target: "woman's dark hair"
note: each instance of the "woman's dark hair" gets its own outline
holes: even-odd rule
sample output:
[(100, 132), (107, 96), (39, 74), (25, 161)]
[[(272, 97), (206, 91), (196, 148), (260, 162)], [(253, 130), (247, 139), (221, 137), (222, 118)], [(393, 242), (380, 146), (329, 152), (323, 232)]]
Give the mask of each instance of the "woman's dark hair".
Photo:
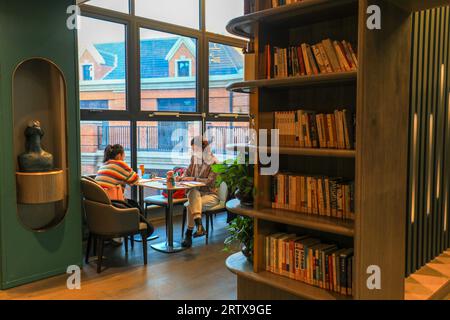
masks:
[(107, 161), (116, 159), (117, 156), (124, 153), (124, 149), (122, 145), (118, 144), (114, 144), (116, 145), (109, 145), (105, 148), (104, 153), (104, 158), (103, 162), (106, 163)]
[(198, 137), (194, 137), (191, 141), (191, 146), (195, 145), (199, 146), (200, 145), (202, 146), (202, 150), (204, 150), (208, 147), (209, 143), (208, 140), (204, 139), (200, 136), (196, 136)]

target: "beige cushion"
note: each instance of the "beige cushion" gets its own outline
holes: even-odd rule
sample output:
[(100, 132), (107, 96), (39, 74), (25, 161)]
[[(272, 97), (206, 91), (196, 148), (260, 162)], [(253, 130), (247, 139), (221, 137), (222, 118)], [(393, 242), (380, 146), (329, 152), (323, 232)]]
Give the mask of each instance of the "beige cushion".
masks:
[[(145, 198), (144, 201), (147, 204), (154, 204), (162, 206), (167, 206), (168, 204), (168, 200), (162, 195), (156, 195), (154, 196), (150, 196)], [(180, 199), (173, 199), (173, 203), (176, 204), (180, 204), (184, 203), (189, 200), (187, 198), (184, 198)]]

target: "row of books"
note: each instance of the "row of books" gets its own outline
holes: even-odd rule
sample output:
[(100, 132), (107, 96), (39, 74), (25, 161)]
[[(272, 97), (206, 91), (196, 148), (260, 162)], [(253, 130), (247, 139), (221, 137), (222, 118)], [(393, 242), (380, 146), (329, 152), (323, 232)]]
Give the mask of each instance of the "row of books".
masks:
[(267, 79), (294, 76), (315, 75), (322, 74), (344, 72), (357, 70), (358, 64), (358, 60), (355, 52), (350, 42), (344, 41), (333, 41), (329, 38), (311, 46), (308, 44), (304, 43), (299, 46), (291, 46), (287, 48), (273, 47), (268, 43), (265, 47), (264, 57), (263, 61), (265, 76)]
[(274, 128), (279, 130), (279, 143), (281, 147), (321, 148), (340, 149), (352, 150), (355, 146), (355, 116), (346, 109), (342, 110), (336, 110), (331, 114), (317, 113), (313, 111), (302, 110), (278, 112), (274, 112)]
[(352, 296), (353, 268), (353, 263), (354, 257), (352, 248), (345, 249), (339, 249), (337, 245), (321, 243), (319, 239), (313, 238), (306, 235), (298, 236), (294, 234), (276, 233), (265, 237), (265, 267), (267, 271), (316, 286), (321, 288), (339, 293), (348, 296)]
[(291, 4), (299, 2), (301, 2), (304, 0), (272, 0), (272, 8), (276, 8), (277, 7)]
[(322, 176), (309, 176), (286, 174), (280, 173), (272, 177), (272, 193), (271, 195), (272, 207), (276, 209), (281, 209), (322, 216), (333, 217), (345, 220), (355, 220), (354, 187), (354, 181), (342, 178), (334, 178)]

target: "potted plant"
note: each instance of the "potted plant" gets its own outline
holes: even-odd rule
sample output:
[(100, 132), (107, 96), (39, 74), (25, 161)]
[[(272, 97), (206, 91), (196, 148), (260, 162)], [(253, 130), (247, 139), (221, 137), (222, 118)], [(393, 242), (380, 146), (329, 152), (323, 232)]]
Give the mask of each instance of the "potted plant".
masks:
[(228, 252), (233, 251), (237, 243), (240, 247), (241, 251), (248, 260), (248, 261), (253, 262), (253, 241), (254, 237), (253, 230), (253, 219), (248, 217), (243, 216), (239, 216), (233, 219), (227, 229), (231, 234), (226, 238), (224, 242), (225, 246), (224, 250)]
[(241, 201), (241, 205), (248, 206), (253, 206), (253, 197), (254, 189), (253, 180), (254, 172), (253, 165), (248, 164), (248, 162), (243, 164), (239, 163), (237, 159), (225, 161), (223, 164), (214, 164), (212, 167), (213, 172), (217, 173), (218, 175), (216, 182), (219, 186), (223, 181), (227, 184), (230, 194), (234, 195)]

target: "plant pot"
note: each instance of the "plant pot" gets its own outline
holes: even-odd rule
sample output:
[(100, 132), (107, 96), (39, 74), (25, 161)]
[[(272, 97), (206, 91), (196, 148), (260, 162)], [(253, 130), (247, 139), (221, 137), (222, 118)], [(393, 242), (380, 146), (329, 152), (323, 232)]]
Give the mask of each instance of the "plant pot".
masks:
[(253, 252), (251, 250), (247, 249), (248, 248), (244, 245), (242, 245), (241, 253), (242, 251), (242, 253), (247, 259), (250, 263), (253, 263)]
[(245, 206), (252, 207), (254, 202), (253, 196), (251, 193), (247, 194), (243, 194), (237, 189), (235, 193), (235, 197), (240, 200), (241, 205)]

